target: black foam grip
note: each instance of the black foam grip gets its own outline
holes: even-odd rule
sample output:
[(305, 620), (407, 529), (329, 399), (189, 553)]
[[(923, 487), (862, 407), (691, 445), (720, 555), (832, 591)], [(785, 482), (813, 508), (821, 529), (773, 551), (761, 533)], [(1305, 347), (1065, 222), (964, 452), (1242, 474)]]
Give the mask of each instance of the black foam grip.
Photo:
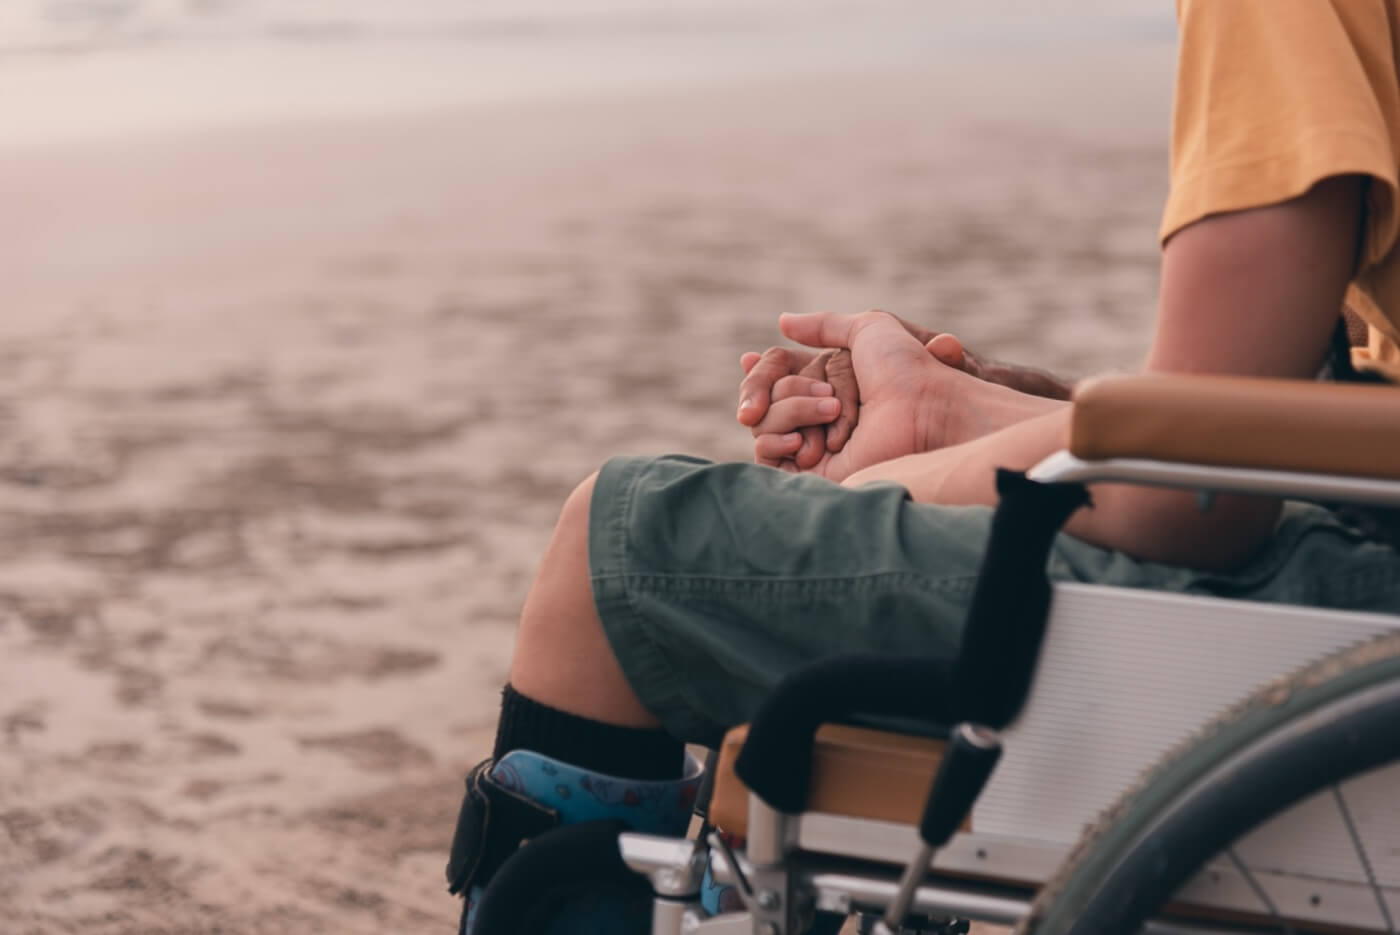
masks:
[(941, 848), (956, 832), (968, 814), (1003, 752), (1000, 742), (989, 732), (981, 733), (980, 743), (966, 724), (953, 731), (920, 821), (920, 837), (929, 847)]
[(1088, 492), (1081, 484), (1044, 484), (1028, 480), (1024, 474), (999, 469), (996, 484), (1000, 499), (964, 629), (961, 646), (953, 667), (953, 694), (960, 712), (957, 719), (1001, 729), (1016, 719), (1028, 693), (1046, 626), (1051, 590), (1045, 566), (1055, 535), (1074, 511), (1090, 503)]
[(804, 810), (810, 785), (811, 751), (815, 733), (820, 724), (844, 721), (855, 715), (907, 717), (932, 723), (951, 724), (949, 700), (946, 691), (950, 681), (948, 660), (877, 654), (831, 657), (799, 669), (785, 677), (765, 701), (753, 719), (735, 767), (740, 779), (766, 802), (780, 811), (795, 813)]

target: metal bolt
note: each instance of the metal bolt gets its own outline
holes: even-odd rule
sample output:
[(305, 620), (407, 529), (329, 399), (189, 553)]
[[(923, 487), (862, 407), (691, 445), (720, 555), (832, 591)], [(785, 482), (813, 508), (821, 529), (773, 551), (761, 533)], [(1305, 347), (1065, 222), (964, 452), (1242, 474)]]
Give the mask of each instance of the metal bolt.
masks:
[(769, 889), (759, 890), (756, 899), (757, 903), (760, 908), (766, 911), (775, 911), (781, 906), (781, 897), (776, 891)]

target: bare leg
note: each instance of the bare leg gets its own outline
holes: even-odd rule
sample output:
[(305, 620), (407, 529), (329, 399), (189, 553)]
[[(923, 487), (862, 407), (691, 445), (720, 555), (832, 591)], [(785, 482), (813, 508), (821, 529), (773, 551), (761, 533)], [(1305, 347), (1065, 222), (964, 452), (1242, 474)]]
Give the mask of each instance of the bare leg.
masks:
[(589, 574), (587, 543), (589, 510), (596, 473), (579, 485), (567, 500), (523, 609), (509, 678), (515, 689), (535, 701), (573, 714), (616, 725), (652, 728), (660, 722), (645, 708), (630, 687), (611, 650), (595, 608)]

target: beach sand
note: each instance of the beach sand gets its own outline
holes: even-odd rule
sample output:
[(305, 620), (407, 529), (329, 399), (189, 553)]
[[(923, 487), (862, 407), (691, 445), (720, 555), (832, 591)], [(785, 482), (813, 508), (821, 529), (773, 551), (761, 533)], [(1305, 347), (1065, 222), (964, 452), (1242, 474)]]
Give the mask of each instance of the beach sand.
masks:
[(776, 344), (779, 312), (880, 306), (961, 335), (976, 350), (1073, 374), (1134, 365), (1145, 346), (1156, 286), (1155, 227), (1165, 189), (1170, 45), (1015, 50), (910, 68), (748, 79), (662, 94), (608, 92), (567, 99), (66, 143), (28, 143), (0, 149), (0, 361), (0, 926), (6, 933), (360, 933), (452, 931), (457, 907), (441, 877), (464, 771), (487, 751), (519, 606), (564, 495), (611, 453), (683, 451), (722, 459), (747, 457), (748, 435), (733, 422), (740, 352)]

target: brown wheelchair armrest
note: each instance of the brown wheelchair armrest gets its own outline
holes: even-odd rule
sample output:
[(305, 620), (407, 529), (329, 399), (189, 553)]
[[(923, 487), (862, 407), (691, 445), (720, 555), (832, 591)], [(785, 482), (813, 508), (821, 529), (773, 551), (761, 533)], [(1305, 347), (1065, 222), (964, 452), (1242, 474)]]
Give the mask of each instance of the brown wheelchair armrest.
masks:
[[(942, 756), (944, 741), (850, 726), (826, 725), (818, 729), (814, 746), (808, 811), (917, 825)], [(734, 771), (734, 763), (747, 737), (747, 724), (729, 730), (721, 746), (713, 792), (708, 813), (712, 823), (726, 832), (742, 835), (747, 833), (749, 791)]]
[(1386, 386), (1205, 375), (1148, 374), (1094, 378), (1079, 385), (1075, 390), (1069, 452), (1087, 461), (1130, 458), (1246, 468), (1285, 470), (1400, 480), (1400, 388)]

